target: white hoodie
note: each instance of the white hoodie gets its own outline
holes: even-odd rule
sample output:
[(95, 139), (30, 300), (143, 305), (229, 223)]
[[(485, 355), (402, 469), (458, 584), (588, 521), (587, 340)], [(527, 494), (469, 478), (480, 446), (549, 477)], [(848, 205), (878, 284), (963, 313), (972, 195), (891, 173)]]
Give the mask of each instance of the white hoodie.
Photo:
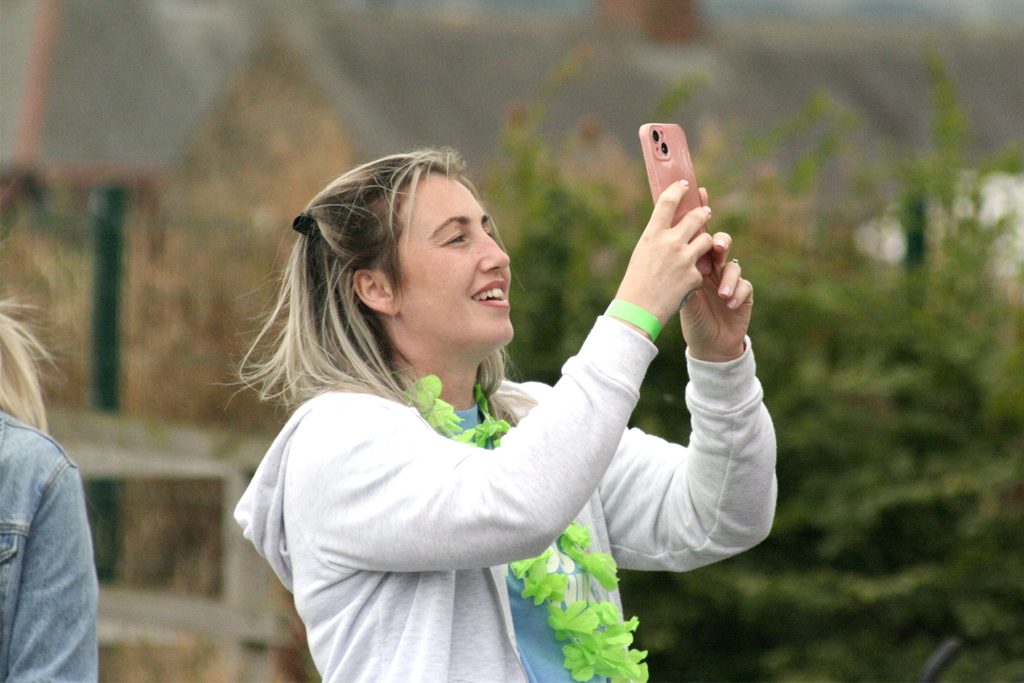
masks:
[(769, 532), (775, 505), (775, 436), (755, 374), (752, 350), (730, 363), (713, 364), (688, 359), (690, 382), (685, 391), (694, 429), (688, 448), (626, 428), (644, 375), (657, 350), (645, 337), (612, 319), (600, 318), (578, 354), (564, 365), (562, 379), (554, 386), (506, 383), (501, 390), (506, 396), (525, 396), (521, 420), (492, 452), (456, 442), (436, 434), (413, 408), (368, 394), (326, 393), (300, 406), (276, 438), (234, 513), (238, 523), (295, 598), (316, 667), (325, 681), (526, 681), (516, 650), (504, 576), (504, 564), (542, 553), (574, 518), (592, 529), (595, 549), (612, 553), (621, 568), (688, 570), (734, 554), (759, 543)]

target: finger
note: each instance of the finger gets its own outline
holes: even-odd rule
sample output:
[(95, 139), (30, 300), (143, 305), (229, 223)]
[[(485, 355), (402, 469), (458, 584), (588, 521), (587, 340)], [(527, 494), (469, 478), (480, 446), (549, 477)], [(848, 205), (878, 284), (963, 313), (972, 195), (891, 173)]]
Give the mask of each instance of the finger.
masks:
[(679, 232), (680, 238), (689, 241), (693, 239), (695, 235), (702, 231), (710, 217), (711, 211), (710, 207), (703, 206), (694, 208), (685, 214), (673, 228)]
[[(677, 226), (680, 232), (681, 237), (689, 242), (695, 239), (695, 235), (702, 234), (708, 236), (706, 224), (711, 214), (711, 207), (703, 206), (691, 210), (680, 222)], [(709, 244), (708, 248), (701, 251), (696, 264), (699, 273), (703, 276), (707, 276), (713, 273), (716, 267), (713, 245)]]
[(682, 180), (672, 184), (663, 191), (659, 197), (656, 203), (650, 219), (649, 226), (658, 226), (664, 228), (672, 228), (672, 221), (679, 203), (686, 192), (689, 188), (688, 181)]
[(732, 241), (731, 234), (724, 232), (717, 232), (713, 234), (715, 252), (726, 256), (731, 247)]
[(741, 269), (737, 260), (732, 260), (725, 264), (722, 270), (722, 274), (718, 289), (718, 296), (724, 300), (728, 300), (732, 298), (737, 289), (737, 285), (741, 278)]
[(745, 304), (751, 304), (753, 300), (753, 285), (747, 280), (741, 278), (736, 285), (734, 296), (726, 302), (728, 307), (734, 310)]
[(715, 268), (720, 271), (724, 268), (731, 248), (732, 240), (731, 235), (725, 232), (719, 232), (714, 234), (713, 239), (713, 251)]
[(702, 276), (707, 276), (712, 274), (714, 271), (713, 257), (710, 251), (699, 257), (696, 265), (698, 270)]
[[(715, 266), (713, 254), (706, 254), (698, 260), (697, 265), (699, 272), (704, 276), (710, 275), (714, 270)], [(699, 187), (698, 192), (701, 205), (707, 207), (709, 203), (709, 196), (706, 187)]]
[(697, 264), (699, 270), (705, 277), (714, 273), (721, 273), (731, 242), (731, 237), (725, 232), (714, 234), (713, 245), (710, 251), (706, 254), (700, 257)]
[[(709, 234), (705, 232), (701, 232), (686, 243), (684, 249), (690, 251), (686, 258), (692, 258), (695, 265), (698, 271), (702, 277), (708, 275), (710, 267), (711, 252), (713, 244), (712, 239)], [(701, 267), (703, 260), (707, 265), (707, 270)]]

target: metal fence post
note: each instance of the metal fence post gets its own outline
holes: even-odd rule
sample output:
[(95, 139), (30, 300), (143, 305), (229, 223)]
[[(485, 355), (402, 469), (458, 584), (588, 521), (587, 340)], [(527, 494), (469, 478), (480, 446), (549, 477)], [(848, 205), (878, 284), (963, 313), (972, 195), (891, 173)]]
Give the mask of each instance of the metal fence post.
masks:
[(124, 188), (116, 186), (99, 186), (92, 190), (89, 207), (94, 243), (94, 296), (92, 316), (92, 364), (90, 405), (95, 408), (116, 411), (119, 407), (119, 320), (123, 222), (127, 194)]
[[(89, 218), (94, 246), (91, 369), (89, 402), (92, 408), (114, 412), (120, 407), (119, 385), (120, 341), (119, 321), (123, 225), (127, 193), (122, 186), (96, 186), (90, 194)], [(119, 551), (119, 517), (121, 482), (113, 479), (88, 481), (86, 490), (94, 542), (97, 573), (101, 581), (116, 579)]]

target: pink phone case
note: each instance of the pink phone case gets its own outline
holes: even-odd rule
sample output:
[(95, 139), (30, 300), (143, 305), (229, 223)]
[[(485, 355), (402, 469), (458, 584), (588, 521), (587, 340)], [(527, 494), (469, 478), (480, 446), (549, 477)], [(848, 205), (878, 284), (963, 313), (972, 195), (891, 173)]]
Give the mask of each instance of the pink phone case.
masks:
[(664, 190), (672, 183), (685, 178), (689, 183), (689, 189), (681, 201), (673, 221), (673, 226), (689, 211), (703, 205), (689, 152), (685, 134), (681, 127), (675, 124), (647, 123), (639, 128), (639, 135), (652, 197), (655, 203)]

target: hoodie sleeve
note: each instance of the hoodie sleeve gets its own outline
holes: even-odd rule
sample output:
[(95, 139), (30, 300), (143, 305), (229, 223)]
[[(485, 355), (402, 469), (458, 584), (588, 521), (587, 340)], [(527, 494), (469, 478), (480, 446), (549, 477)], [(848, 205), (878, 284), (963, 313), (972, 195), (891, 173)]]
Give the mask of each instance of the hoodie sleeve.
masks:
[(642, 569), (688, 570), (734, 555), (760, 542), (768, 535), (774, 515), (776, 495), (775, 465), (776, 445), (773, 425), (762, 400), (762, 388), (756, 377), (752, 348), (748, 338), (746, 353), (729, 363), (709, 363), (688, 358), (690, 381), (686, 390), (687, 406), (691, 414), (692, 431), (689, 447), (674, 444), (634, 429), (628, 431), (599, 488), (614, 556), (623, 568)]
[(295, 412), (275, 439), (258, 468), (234, 511), (235, 520), (242, 528), (244, 537), (252, 542), (259, 554), (265, 558), (288, 591), (293, 591), (293, 576), (289, 550), (285, 530), (283, 486), (289, 462), (290, 442), (297, 427), (309, 413), (314, 401), (302, 406)]
[(565, 363), (562, 377), (547, 396), (491, 452), (455, 442), (436, 434), (414, 409), (373, 396), (333, 393), (312, 400), (303, 413), (292, 418), (290, 437), (279, 437), (235, 513), (248, 537), (287, 566), (287, 545), (282, 540), (282, 517), (286, 518), (288, 531), (298, 533), (320, 563), (338, 570), (423, 571), (492, 566), (541, 553), (585, 505), (613, 456), (638, 397), (639, 385), (657, 349), (647, 339), (614, 320), (600, 318), (578, 354)]

